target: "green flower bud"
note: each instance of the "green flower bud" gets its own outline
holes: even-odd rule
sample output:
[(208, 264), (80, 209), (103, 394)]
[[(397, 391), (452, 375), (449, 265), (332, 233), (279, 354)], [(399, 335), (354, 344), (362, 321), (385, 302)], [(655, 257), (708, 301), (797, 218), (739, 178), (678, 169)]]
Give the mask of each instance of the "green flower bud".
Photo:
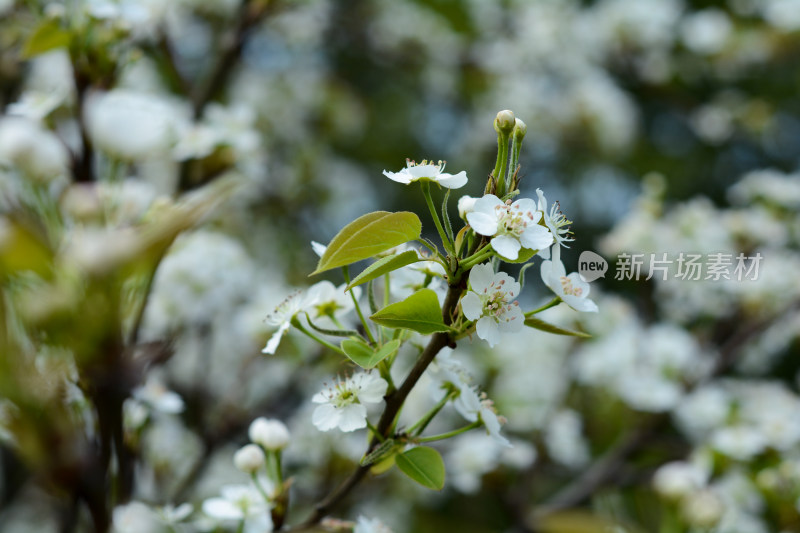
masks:
[(503, 110), (498, 113), (494, 122), (495, 130), (501, 133), (509, 134), (514, 128), (516, 120), (514, 114), (511, 110)]
[(519, 118), (515, 119), (515, 124), (513, 132), (513, 136), (515, 143), (520, 143), (524, 138), (527, 132), (527, 125)]

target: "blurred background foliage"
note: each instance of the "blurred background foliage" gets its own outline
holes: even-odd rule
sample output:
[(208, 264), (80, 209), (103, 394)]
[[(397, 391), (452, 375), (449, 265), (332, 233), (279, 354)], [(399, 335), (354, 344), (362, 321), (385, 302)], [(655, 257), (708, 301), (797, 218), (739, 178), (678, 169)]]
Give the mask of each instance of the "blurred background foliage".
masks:
[[(529, 126), (521, 157), (522, 197), (533, 197), (540, 186), (574, 223), (576, 241), (564, 258), (573, 267), (581, 250), (598, 250), (611, 259), (619, 252), (764, 251), (773, 284), (759, 289), (601, 280), (600, 318), (553, 316), (595, 334), (587, 344), (610, 353), (650, 351), (659, 335), (669, 337), (670, 349), (709, 363), (656, 370), (692, 390), (721, 376), (783, 383), (796, 399), (798, 262), (800, 163), (800, 3), (795, 0), (660, 1), (248, 0), (73, 0), (62, 2), (0, 0), (0, 275), (3, 285), (0, 392), (8, 401), (0, 412), (0, 435), (9, 434), (0, 463), (0, 528), (4, 531), (64, 531), (109, 525), (114, 505), (134, 497), (156, 505), (203, 501), (234, 476), (226, 468), (251, 419), (263, 413), (292, 421), (297, 507), (304, 510), (348, 471), (364, 443), (319, 436), (308, 426), (307, 398), (324, 376), (344, 369), (341, 364), (292, 336), (279, 358), (265, 360), (258, 351), (271, 332), (262, 320), (293, 287), (304, 287), (316, 261), (308, 242), (326, 242), (346, 223), (369, 210), (416, 210), (433, 236), (421, 196), (384, 178), (380, 171), (401, 169), (407, 158), (447, 160), (449, 172), (468, 171), (466, 194), (479, 195), (495, 161), (496, 139), (490, 125), (498, 109), (511, 109)], [(705, 446), (673, 418), (677, 403), (656, 407), (597, 379), (566, 369), (529, 348), (578, 361), (592, 350), (575, 341), (543, 341), (540, 334), (514, 345), (531, 360), (473, 348), (484, 359), (472, 365), (488, 390), (512, 390), (496, 399), (521, 443), (518, 457), (484, 457), (483, 488), (467, 481), (428, 501), (399, 478), (375, 482), (352, 508), (387, 518), (396, 531), (509, 531), (537, 527), (545, 531), (706, 531), (648, 488), (654, 469)], [(730, 532), (800, 531), (796, 510), (800, 476), (775, 466), (798, 457), (797, 441), (734, 459), (715, 451), (712, 479), (728, 471), (731, 460), (752, 481), (769, 468), (788, 479), (746, 511), (763, 525), (737, 520)], [(609, 451), (614, 477), (565, 499), (582, 511), (531, 516)], [(514, 365), (544, 365), (540, 381), (510, 387)], [(125, 422), (123, 404), (133, 396), (147, 408), (147, 421)], [(180, 393), (182, 409), (160, 414), (157, 399)], [(580, 449), (569, 459), (553, 459), (560, 438)], [(721, 384), (738, 414), (739, 385)], [(532, 421), (540, 399), (551, 421)], [(733, 364), (748, 349), (752, 367)]]

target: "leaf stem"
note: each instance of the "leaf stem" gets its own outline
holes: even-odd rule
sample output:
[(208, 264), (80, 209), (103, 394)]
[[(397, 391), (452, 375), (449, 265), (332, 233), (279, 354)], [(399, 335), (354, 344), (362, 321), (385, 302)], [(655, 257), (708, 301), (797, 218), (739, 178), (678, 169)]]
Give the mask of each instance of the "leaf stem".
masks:
[(556, 296), (556, 297), (546, 304), (538, 308), (524, 313), (524, 316), (527, 317), (537, 314), (543, 311), (553, 307), (557, 305), (562, 302), (560, 297)]
[(447, 403), (449, 401), (454, 397), (455, 393), (451, 390), (427, 413), (418, 421), (407, 430), (408, 434), (416, 436), (420, 434)]
[(346, 355), (340, 348), (325, 340), (316, 335), (304, 327), (296, 316), (291, 320), (292, 327), (293, 326), (300, 331), (313, 340), (326, 347), (346, 357)]
[(426, 180), (421, 180), (420, 183), (422, 192), (444, 247), (449, 253), (454, 253), (454, 246), (452, 241), (442, 226), (439, 216), (433, 202), (430, 192), (430, 183)]
[(481, 263), (493, 255), (494, 251), (490, 246), (492, 245), (488, 244), (474, 254), (460, 261), (459, 266), (462, 271), (466, 271), (470, 269), (477, 264)]
[(420, 437), (415, 439), (415, 441), (421, 443), (437, 441), (447, 439), (458, 435), (481, 426), (482, 423), (478, 420), (468, 425), (458, 429), (452, 431), (437, 435), (426, 437)]
[[(354, 304), (355, 309), (364, 328), (369, 340), (372, 345), (376, 344), (375, 338), (364, 316), (358, 303), (357, 299), (353, 293), (353, 291), (348, 291)], [(342, 269), (346, 284), (350, 284), (349, 266), (342, 266)]]

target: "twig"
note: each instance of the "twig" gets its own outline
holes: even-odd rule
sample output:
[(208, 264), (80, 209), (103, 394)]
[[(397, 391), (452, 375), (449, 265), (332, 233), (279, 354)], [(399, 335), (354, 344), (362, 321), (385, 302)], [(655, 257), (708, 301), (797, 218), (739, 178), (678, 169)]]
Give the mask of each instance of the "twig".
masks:
[[(393, 427), (397, 416), (407, 397), (427, 368), (441, 350), (452, 342), (449, 333), (435, 333), (400, 387), (385, 397), (386, 406), (377, 425), (378, 434), (388, 437)], [(347, 496), (356, 485), (360, 482), (371, 467), (359, 465), (344, 482), (325, 498), (317, 504), (309, 517), (302, 523), (289, 529), (290, 532), (306, 531), (313, 528), (342, 500)], [(455, 285), (451, 285), (445, 298), (442, 313), (444, 322), (449, 325), (452, 320), (452, 315), (465, 288), (463, 282), (459, 282)], [(367, 453), (373, 450), (378, 444), (378, 439), (373, 437), (368, 448)]]

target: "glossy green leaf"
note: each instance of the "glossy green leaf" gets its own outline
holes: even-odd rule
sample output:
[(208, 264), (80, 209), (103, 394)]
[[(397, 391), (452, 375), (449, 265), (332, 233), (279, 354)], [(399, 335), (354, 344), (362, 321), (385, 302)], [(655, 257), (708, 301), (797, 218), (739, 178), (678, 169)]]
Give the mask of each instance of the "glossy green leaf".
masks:
[(527, 326), (550, 333), (559, 335), (572, 336), (582, 338), (591, 338), (591, 335), (586, 333), (568, 330), (554, 325), (534, 317), (526, 317), (524, 324)]
[(397, 352), (400, 346), (400, 340), (392, 340), (379, 349), (374, 349), (368, 344), (362, 341), (353, 339), (342, 340), (341, 347), (347, 357), (362, 368), (367, 369), (373, 368), (383, 360)]
[(439, 490), (443, 488), (445, 480), (445, 465), (439, 452), (432, 448), (428, 447), (415, 447), (395, 457), (395, 462), (400, 470), (413, 480), (430, 489)]
[(438, 299), (435, 292), (430, 289), (422, 289), (400, 302), (387, 306), (371, 316), (372, 320), (380, 325), (392, 328), (400, 328), (413, 330), (423, 334), (448, 331), (450, 329), (443, 322)]
[(345, 291), (349, 290), (354, 287), (375, 279), (383, 275), (413, 263), (421, 261), (416, 251), (410, 250), (402, 253), (385, 257), (377, 261), (366, 268), (347, 285)]
[(23, 58), (28, 59), (54, 49), (68, 46), (72, 37), (70, 33), (61, 27), (57, 20), (47, 20), (38, 26), (26, 41), (22, 53)]
[(394, 247), (420, 237), (421, 229), (421, 223), (416, 214), (409, 212), (400, 212), (394, 213), (382, 211), (365, 214), (344, 227), (333, 239), (320, 259), (316, 269), (311, 275), (317, 274), (331, 269), (351, 264), (361, 260), (369, 258)]

